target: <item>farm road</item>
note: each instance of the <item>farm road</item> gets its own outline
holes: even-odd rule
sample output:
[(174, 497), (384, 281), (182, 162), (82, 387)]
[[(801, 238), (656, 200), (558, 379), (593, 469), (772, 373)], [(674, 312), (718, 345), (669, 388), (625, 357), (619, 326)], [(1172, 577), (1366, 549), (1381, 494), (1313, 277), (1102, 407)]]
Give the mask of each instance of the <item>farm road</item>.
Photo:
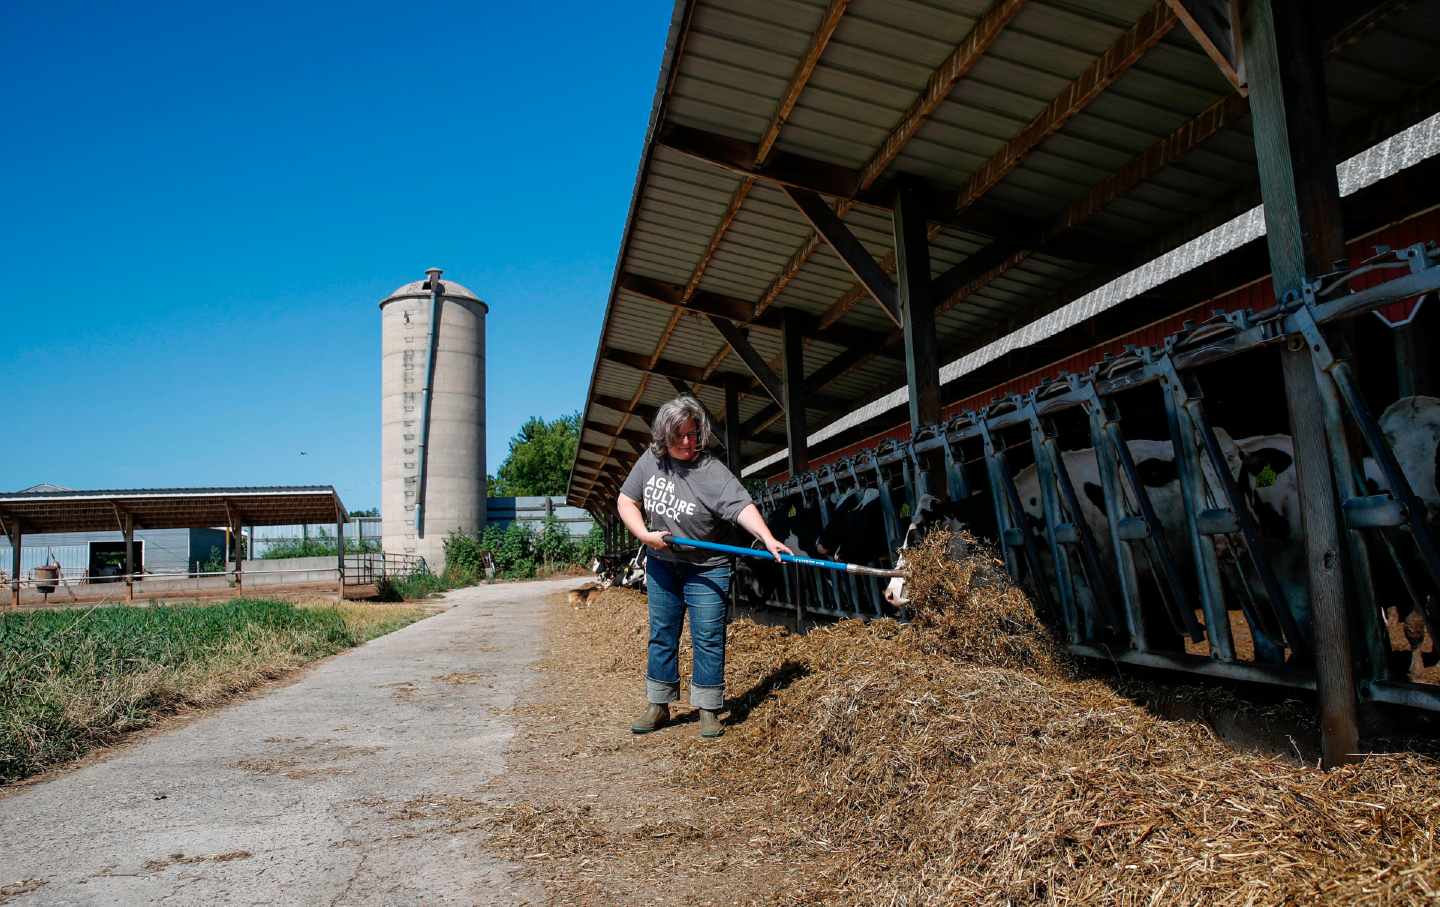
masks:
[(0, 903), (10, 904), (501, 904), (539, 902), (543, 894), (511, 879), (511, 866), (483, 850), (484, 833), (454, 834), (456, 811), (477, 813), (491, 798), (486, 784), (502, 772), (504, 749), (515, 729), (508, 711), (532, 675), (547, 596), (580, 584), (574, 579), (474, 587), (446, 595), (449, 610), (328, 660), (292, 684), (126, 746), (104, 759), (0, 798)]

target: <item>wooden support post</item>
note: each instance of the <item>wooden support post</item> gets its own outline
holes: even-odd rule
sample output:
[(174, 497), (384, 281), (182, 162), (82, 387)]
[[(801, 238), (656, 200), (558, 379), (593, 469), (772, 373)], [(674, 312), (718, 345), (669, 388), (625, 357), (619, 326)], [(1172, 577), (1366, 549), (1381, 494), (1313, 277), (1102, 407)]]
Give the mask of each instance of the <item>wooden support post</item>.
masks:
[(125, 512), (122, 519), (122, 534), (124, 542), (125, 555), (126, 593), (127, 601), (134, 602), (134, 575), (135, 565), (133, 556), (134, 542), (134, 516)]
[(897, 283), (905, 346), (907, 383), (909, 390), (909, 412), (912, 431), (941, 420), (938, 355), (931, 290), (929, 249), (922, 195), (914, 183), (907, 181), (897, 189), (893, 222), (897, 255)]
[(809, 470), (808, 441), (806, 432), (803, 352), (803, 335), (797, 319), (791, 311), (786, 310), (783, 325), (783, 378), (781, 403), (784, 410), (787, 439), (789, 471), (793, 477)]
[(12, 606), (18, 608), (20, 604), (21, 585), (23, 532), (20, 521), (16, 518), (11, 518), (6, 521), (12, 549), (11, 590), (12, 588), (11, 602)]
[(344, 515), (337, 506), (336, 522), (337, 530), (337, 601), (344, 601), (345, 589), (345, 528)]
[[(941, 420), (941, 406), (938, 352), (934, 313), (924, 191), (914, 180), (904, 180), (897, 188), (893, 218), (897, 271), (898, 306), (903, 330), (911, 432), (913, 437), (924, 426), (938, 424)], [(926, 467), (925, 488), (937, 491), (944, 486), (943, 464), (933, 456)]]
[[(1321, 43), (1314, 31), (1311, 11), (1303, 0), (1253, 0), (1246, 13), (1243, 42), (1274, 287), (1278, 296), (1298, 291), (1308, 276), (1327, 272), (1335, 261), (1346, 256), (1324, 84)], [(1294, 335), (1281, 353), (1300, 493), (1303, 531), (1308, 561), (1308, 590), (1315, 623), (1315, 673), (1320, 712), (1323, 765), (1334, 766), (1355, 760), (1358, 747), (1358, 720), (1343, 558), (1334, 479), (1331, 473), (1324, 412), (1311, 353), (1303, 338)]]
[(227, 499), (225, 506), (227, 521), (227, 552), (233, 559), (233, 576), (237, 592), (243, 591), (242, 576), (242, 565), (240, 535), (240, 521), (231, 504)]
[(725, 400), (724, 423), (727, 466), (734, 475), (738, 477), (741, 471), (740, 454), (741, 438), (739, 404), (739, 388), (735, 379), (727, 379), (724, 384)]

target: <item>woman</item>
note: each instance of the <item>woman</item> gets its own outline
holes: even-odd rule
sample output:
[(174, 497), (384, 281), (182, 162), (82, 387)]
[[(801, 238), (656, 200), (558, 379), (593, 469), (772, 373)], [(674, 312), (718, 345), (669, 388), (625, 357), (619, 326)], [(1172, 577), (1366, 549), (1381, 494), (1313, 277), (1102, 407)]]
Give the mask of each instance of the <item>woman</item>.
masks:
[(731, 577), (728, 556), (669, 545), (665, 533), (701, 540), (715, 539), (727, 523), (737, 523), (761, 541), (776, 558), (791, 550), (775, 539), (747, 492), (725, 465), (706, 451), (712, 433), (708, 418), (696, 399), (683, 395), (661, 406), (653, 421), (653, 441), (626, 478), (617, 501), (618, 514), (629, 531), (650, 549), (646, 564), (650, 630), (646, 678), (647, 708), (630, 728), (636, 735), (654, 731), (669, 720), (669, 703), (679, 699), (678, 645), (686, 610), (689, 614), (694, 660), (689, 702), (700, 711), (700, 737), (713, 738), (724, 734), (718, 713), (723, 706), (727, 597)]

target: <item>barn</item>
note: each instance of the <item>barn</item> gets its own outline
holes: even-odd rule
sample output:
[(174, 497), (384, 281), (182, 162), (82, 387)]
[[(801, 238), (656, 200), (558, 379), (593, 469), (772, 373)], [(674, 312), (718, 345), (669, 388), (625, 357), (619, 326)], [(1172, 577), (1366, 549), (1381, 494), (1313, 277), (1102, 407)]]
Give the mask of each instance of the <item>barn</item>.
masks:
[[(1440, 561), (1429, 525), (1435, 461), (1405, 453), (1432, 390), (1424, 353), (1436, 313), (1422, 301), (1440, 282), (1435, 256), (1440, 138), (1440, 3), (1169, 0), (1158, 2), (779, 2), (678, 0), (596, 355), (567, 498), (607, 519), (620, 481), (647, 441), (654, 408), (681, 392), (707, 406), (732, 470), (766, 483), (759, 501), (777, 519), (811, 509), (821, 523), (868, 491), (891, 552), (928, 494), (983, 522), (1013, 573), (1046, 602), (1073, 652), (1129, 663), (1316, 691), (1332, 763), (1353, 752), (1359, 708), (1380, 703), (1440, 711), (1437, 687), (1400, 663), (1435, 654)], [(875, 590), (791, 580), (780, 594), (795, 607), (850, 617), (885, 612)], [(1406, 653), (1398, 627), (1419, 627)]]

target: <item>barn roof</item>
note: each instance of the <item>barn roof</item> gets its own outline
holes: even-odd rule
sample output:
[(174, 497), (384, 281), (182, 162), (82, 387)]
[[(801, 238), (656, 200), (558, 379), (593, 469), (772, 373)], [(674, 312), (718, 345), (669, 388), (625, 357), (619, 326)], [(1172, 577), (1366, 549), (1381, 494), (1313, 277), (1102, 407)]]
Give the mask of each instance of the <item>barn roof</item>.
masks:
[[(781, 410), (737, 350), (746, 346), (773, 370), (781, 358), (781, 324), (805, 326), (806, 424), (816, 428), (883, 398), (906, 381), (899, 331), (865, 259), (891, 272), (896, 258), (891, 217), (896, 186), (915, 180), (928, 207), (931, 274), (946, 287), (935, 318), (942, 363), (972, 353), (1243, 212), (1259, 199), (1248, 103), (1236, 75), (1215, 64), (1224, 54), (1199, 42), (1164, 0), (948, 0), (677, 0), (600, 340), (569, 485), (570, 502), (589, 507), (610, 494), (646, 441), (648, 412), (687, 387), (714, 413), (723, 412), (726, 384), (738, 386), (742, 462), (760, 461), (785, 447)], [(1440, 0), (1417, 3), (1379, 2), (1315, 6), (1326, 44), (1330, 112), (1343, 159), (1440, 108), (1432, 102), (1440, 35)], [(868, 254), (843, 256), (816, 229), (839, 219)]]
[(23, 534), (118, 530), (127, 515), (136, 529), (191, 528), (234, 525), (245, 526), (290, 525), (342, 522), (348, 518), (343, 504), (333, 486), (270, 486), (149, 489), (71, 490), (0, 494), (0, 534), (9, 534), (17, 525)]

